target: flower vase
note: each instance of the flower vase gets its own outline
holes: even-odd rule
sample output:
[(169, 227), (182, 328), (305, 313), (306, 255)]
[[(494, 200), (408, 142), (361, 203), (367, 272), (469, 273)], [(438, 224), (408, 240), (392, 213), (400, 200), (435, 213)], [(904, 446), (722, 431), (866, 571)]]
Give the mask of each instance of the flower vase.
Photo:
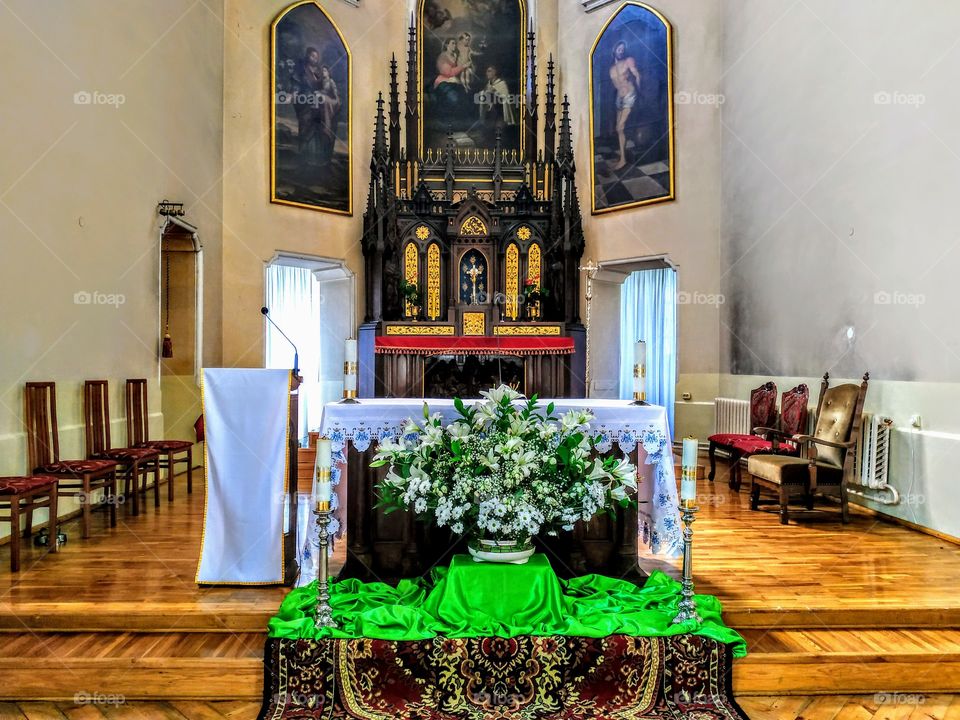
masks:
[(489, 562), (519, 564), (525, 564), (536, 551), (530, 537), (519, 540), (495, 540), (479, 537), (473, 537), (468, 540), (467, 546), (470, 554), (476, 562)]

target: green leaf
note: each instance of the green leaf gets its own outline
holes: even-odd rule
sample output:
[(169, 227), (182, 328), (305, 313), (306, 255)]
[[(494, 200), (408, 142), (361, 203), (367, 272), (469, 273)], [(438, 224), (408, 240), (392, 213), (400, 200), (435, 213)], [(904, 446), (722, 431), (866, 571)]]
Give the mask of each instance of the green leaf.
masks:
[(429, 409), (428, 404), (424, 401), (423, 408), (423, 416), (425, 419), (429, 419)]

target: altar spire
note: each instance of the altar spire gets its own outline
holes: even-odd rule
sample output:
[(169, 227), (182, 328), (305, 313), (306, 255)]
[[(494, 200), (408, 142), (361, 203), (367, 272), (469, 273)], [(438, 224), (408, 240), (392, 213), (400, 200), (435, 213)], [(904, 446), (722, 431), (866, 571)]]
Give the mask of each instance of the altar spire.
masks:
[(398, 75), (398, 64), (395, 54), (391, 56), (390, 71), (389, 124), (389, 155), (391, 163), (396, 163), (400, 158), (400, 109)]
[(556, 135), (556, 115), (555, 92), (555, 64), (552, 53), (549, 57), (547, 77), (545, 111), (544, 145), (545, 149), (545, 160), (551, 164), (555, 157)]
[(408, 35), (407, 78), (405, 118), (406, 144), (406, 156), (409, 161), (416, 162), (420, 159), (419, 138), (419, 96), (417, 72), (417, 33), (415, 21), (412, 17)]

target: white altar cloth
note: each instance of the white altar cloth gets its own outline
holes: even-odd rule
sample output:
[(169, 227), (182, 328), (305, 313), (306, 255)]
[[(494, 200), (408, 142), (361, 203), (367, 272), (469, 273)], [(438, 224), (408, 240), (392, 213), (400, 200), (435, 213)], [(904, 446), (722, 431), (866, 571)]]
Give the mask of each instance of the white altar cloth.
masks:
[[(638, 406), (623, 400), (593, 399), (540, 399), (538, 404), (543, 407), (553, 402), (557, 416), (571, 409), (587, 409), (596, 417), (590, 424), (594, 433), (601, 436), (600, 450), (606, 453), (616, 445), (627, 456), (640, 446), (642, 463), (652, 470), (643, 474), (638, 490), (640, 534), (652, 552), (675, 557), (682, 554), (682, 540), (671, 438), (665, 407), (652, 405)], [(398, 437), (409, 420), (422, 421), (424, 401), (428, 404), (431, 413), (440, 413), (446, 423), (459, 416), (451, 399), (383, 399), (362, 399), (357, 403), (329, 403), (324, 407), (320, 434), (331, 438), (334, 453), (342, 460), (348, 443), (362, 452), (385, 437)], [(339, 483), (339, 473), (334, 472), (333, 483)], [(463, 401), (469, 406), (476, 401)]]

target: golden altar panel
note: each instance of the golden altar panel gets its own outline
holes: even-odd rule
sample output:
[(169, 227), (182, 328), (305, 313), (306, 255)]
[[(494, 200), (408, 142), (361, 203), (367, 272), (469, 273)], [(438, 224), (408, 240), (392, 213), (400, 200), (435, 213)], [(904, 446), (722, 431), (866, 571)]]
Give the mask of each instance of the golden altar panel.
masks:
[(498, 325), (494, 327), (493, 335), (500, 337), (528, 337), (537, 336), (544, 337), (551, 336), (558, 337), (562, 334), (560, 325)]
[(486, 315), (482, 312), (464, 312), (462, 316), (462, 334), (465, 336), (482, 336), (486, 334), (485, 323)]
[(385, 328), (385, 334), (388, 336), (455, 336), (455, 327), (452, 325), (390, 325)]

